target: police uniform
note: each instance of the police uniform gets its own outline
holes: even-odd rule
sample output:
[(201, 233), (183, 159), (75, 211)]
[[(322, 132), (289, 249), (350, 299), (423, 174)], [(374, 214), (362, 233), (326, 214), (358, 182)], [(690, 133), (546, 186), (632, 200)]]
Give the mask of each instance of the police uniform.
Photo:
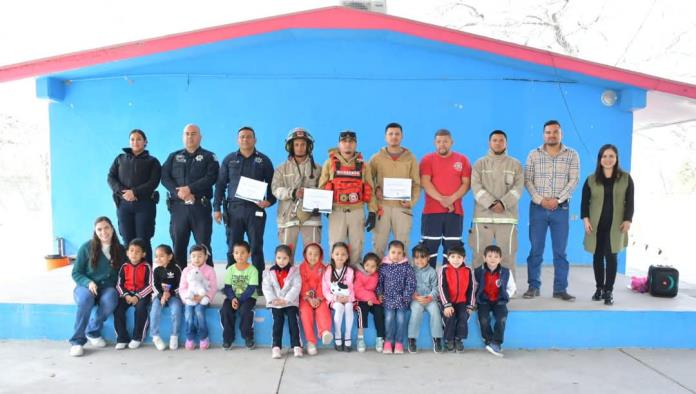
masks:
[[(146, 244), (146, 259), (151, 262), (153, 258), (150, 239), (154, 236), (156, 209), (156, 205), (159, 200), (159, 195), (156, 189), (159, 185), (161, 174), (161, 166), (159, 161), (146, 150), (137, 155), (133, 155), (131, 148), (123, 148), (124, 153), (117, 156), (109, 170), (107, 181), (113, 192), (113, 198), (117, 208), (118, 228), (122, 240), (126, 245), (135, 238), (143, 239)], [(137, 200), (130, 202), (123, 199), (122, 194), (123, 190), (132, 190)]]
[[(207, 264), (213, 265), (211, 242), (212, 227), (211, 202), (213, 191), (213, 186), (218, 176), (219, 166), (216, 156), (211, 152), (200, 147), (191, 154), (185, 149), (176, 151), (169, 155), (162, 168), (162, 183), (168, 191), (169, 197), (167, 203), (171, 214), (170, 231), (175, 257), (182, 270), (187, 265), (187, 248), (192, 232), (196, 243), (205, 245), (208, 249), (209, 253)], [(178, 198), (176, 189), (183, 186), (188, 186), (195, 199), (193, 203), (188, 203)]]
[(271, 190), (274, 169), (271, 160), (265, 155), (255, 150), (249, 157), (244, 157), (239, 150), (226, 156), (222, 162), (220, 172), (216, 183), (214, 207), (215, 212), (220, 212), (224, 203), (225, 211), (223, 215), (225, 219), (228, 248), (227, 260), (229, 265), (234, 264), (233, 251), (233, 244), (244, 240), (244, 236), (246, 232), (251, 249), (251, 259), (259, 274), (259, 283), (261, 283), (261, 276), (265, 268), (265, 261), (263, 253), (263, 238), (266, 220), (266, 213), (264, 209), (252, 202), (235, 197), (237, 187), (242, 176), (267, 183), (266, 200), (272, 205), (277, 201)]

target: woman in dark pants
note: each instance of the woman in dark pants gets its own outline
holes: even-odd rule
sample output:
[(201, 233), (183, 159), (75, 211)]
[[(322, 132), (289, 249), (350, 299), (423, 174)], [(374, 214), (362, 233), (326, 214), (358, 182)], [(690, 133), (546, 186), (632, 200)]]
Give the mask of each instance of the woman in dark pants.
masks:
[(581, 215), (583, 219), (585, 232), (584, 246), (587, 251), (593, 254), (593, 263), (596, 285), (596, 290), (591, 299), (597, 301), (603, 299), (606, 305), (613, 305), (613, 288), (617, 271), (617, 254), (627, 246), (628, 238), (627, 234), (630, 228), (634, 211), (634, 186), (631, 175), (620, 169), (618, 151), (614, 145), (606, 144), (599, 149), (595, 173), (589, 176), (584, 183), (581, 204)]
[(146, 151), (147, 139), (143, 130), (135, 129), (130, 132), (130, 148), (123, 148), (124, 152), (116, 157), (109, 171), (107, 181), (113, 192), (113, 197), (117, 207), (118, 225), (123, 244), (127, 244), (135, 238), (142, 238), (146, 243), (146, 261), (153, 262), (151, 243), (150, 241), (154, 234), (156, 211), (156, 205), (159, 200), (159, 195), (156, 189), (160, 182), (161, 170), (160, 162)]
[[(73, 266), (72, 277), (76, 284), (74, 291), (74, 299), (77, 305), (77, 310), (74, 327), (74, 334), (69, 340), (71, 344), (70, 355), (75, 356), (83, 356), (83, 346), (89, 341), (93, 347), (103, 347), (107, 345), (101, 335), (101, 330), (104, 322), (114, 311), (118, 302), (118, 295), (115, 288), (118, 268), (125, 260), (125, 252), (116, 235), (111, 221), (106, 217), (98, 217), (95, 222), (92, 239), (81, 246), (78, 251), (76, 260)], [(90, 319), (92, 308), (97, 305), (96, 314)]]

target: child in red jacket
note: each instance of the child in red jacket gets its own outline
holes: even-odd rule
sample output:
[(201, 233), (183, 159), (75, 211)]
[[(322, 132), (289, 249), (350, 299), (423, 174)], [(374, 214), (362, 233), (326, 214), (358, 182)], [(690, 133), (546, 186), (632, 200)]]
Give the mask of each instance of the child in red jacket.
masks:
[(438, 273), (439, 292), (441, 308), (444, 322), (444, 335), (447, 351), (452, 352), (463, 352), (464, 348), (462, 340), (468, 337), (468, 318), (475, 305), (475, 291), (472, 270), (465, 265), (465, 249), (461, 246), (451, 247), (447, 252), (447, 263), (442, 266)]
[(368, 313), (372, 313), (377, 334), (375, 350), (381, 353), (384, 345), (385, 329), (384, 310), (376, 292), (379, 276), (377, 272), (380, 262), (379, 256), (370, 252), (365, 255), (363, 259), (362, 266), (365, 272), (356, 269), (354, 286), (355, 296), (358, 306), (358, 341), (357, 348), (358, 352), (363, 352), (367, 349), (364, 339), (364, 328), (368, 328)]
[(320, 245), (316, 243), (311, 243), (305, 247), (303, 252), (304, 262), (299, 266), (302, 285), (301, 286), (299, 311), (305, 337), (307, 344), (307, 353), (310, 355), (317, 355), (317, 338), (315, 334), (315, 323), (317, 328), (317, 332), (321, 337), (324, 345), (329, 345), (333, 339), (331, 331), (331, 316), (328, 305), (324, 296), (322, 286), (322, 282), (325, 270), (325, 266), (323, 262), (323, 251)]
[[(139, 347), (145, 336), (152, 290), (151, 277), (151, 268), (145, 259), (146, 255), (146, 243), (141, 239), (136, 238), (129, 243), (127, 251), (128, 262), (122, 264), (119, 270), (116, 288), (119, 295), (119, 301), (114, 313), (114, 326), (117, 336), (116, 350), (122, 350), (126, 348), (135, 349)], [(132, 305), (135, 309), (135, 320), (132, 337), (129, 336), (126, 324), (126, 312)]]

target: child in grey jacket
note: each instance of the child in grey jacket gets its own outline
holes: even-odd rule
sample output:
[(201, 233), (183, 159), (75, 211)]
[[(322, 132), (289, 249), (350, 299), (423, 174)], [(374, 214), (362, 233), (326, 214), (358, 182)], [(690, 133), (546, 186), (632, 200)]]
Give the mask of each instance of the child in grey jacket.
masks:
[(301, 279), (299, 271), (291, 262), (291, 249), (286, 245), (279, 245), (275, 251), (275, 264), (264, 272), (262, 284), (263, 292), (267, 303), (267, 307), (271, 309), (273, 318), (272, 345), (272, 358), (277, 359), (281, 358), (282, 334), (285, 318), (287, 317), (291, 343), (295, 357), (302, 357), (303, 351), (300, 344), (298, 319), (299, 315), (299, 296), (301, 289)]
[(416, 291), (413, 296), (413, 299), (410, 305), (411, 314), (408, 327), (408, 349), (409, 353), (417, 353), (417, 348), (416, 343), (418, 338), (423, 317), (423, 312), (427, 310), (429, 317), (430, 328), (433, 344), (433, 351), (436, 353), (442, 353), (442, 342), (443, 330), (440, 310), (437, 303), (438, 295), (438, 285), (437, 274), (434, 268), (429, 265), (429, 251), (424, 245), (418, 244), (412, 250), (412, 254), (417, 284)]

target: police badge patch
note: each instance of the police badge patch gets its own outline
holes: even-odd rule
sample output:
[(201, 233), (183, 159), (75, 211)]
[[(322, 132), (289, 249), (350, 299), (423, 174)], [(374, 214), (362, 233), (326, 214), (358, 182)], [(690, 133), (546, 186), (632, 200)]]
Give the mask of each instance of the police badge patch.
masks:
[(199, 162), (203, 160), (203, 155), (200, 154), (196, 156), (195, 159), (195, 160)]
[(257, 164), (261, 164), (263, 161), (264, 160), (260, 157), (256, 157), (255, 160), (255, 161)]

